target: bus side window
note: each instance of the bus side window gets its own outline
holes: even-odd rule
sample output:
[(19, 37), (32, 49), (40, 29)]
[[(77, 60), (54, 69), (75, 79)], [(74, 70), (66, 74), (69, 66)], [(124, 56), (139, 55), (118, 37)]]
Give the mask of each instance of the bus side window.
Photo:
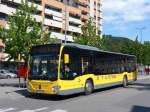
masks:
[(111, 74), (111, 61), (109, 59), (108, 64), (108, 74)]
[(121, 68), (121, 72), (124, 72), (124, 63), (122, 59), (120, 64)]

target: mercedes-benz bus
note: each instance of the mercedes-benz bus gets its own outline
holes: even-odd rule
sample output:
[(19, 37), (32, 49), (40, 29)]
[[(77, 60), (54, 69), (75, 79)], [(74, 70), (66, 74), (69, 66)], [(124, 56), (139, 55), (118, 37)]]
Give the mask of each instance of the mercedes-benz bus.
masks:
[(131, 82), (135, 81), (137, 78), (136, 61), (136, 57), (133, 55), (104, 51), (94, 47), (89, 46), (70, 43), (66, 43), (68, 44), (56, 44), (42, 45), (34, 46), (31, 48), (29, 65), (29, 73), (27, 83), (27, 90), (31, 93), (35, 94), (38, 93), (42, 94), (59, 95), (67, 95), (84, 92), (86, 94), (90, 94), (96, 89), (108, 87), (121, 84), (125, 87)]

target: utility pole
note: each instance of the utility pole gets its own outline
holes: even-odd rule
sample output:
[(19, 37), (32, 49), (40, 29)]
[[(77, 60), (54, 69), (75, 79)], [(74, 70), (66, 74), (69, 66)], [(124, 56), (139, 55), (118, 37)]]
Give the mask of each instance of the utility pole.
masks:
[(140, 41), (142, 44), (142, 39), (143, 31), (147, 28), (145, 27), (141, 27), (139, 28), (135, 28), (139, 31), (140, 37)]
[(98, 0), (96, 0), (96, 12), (94, 12), (96, 16), (95, 23), (96, 23), (95, 27), (96, 25), (96, 35), (98, 35)]
[(43, 12), (42, 16), (42, 20), (41, 31), (42, 32), (41, 35), (41, 39), (43, 37), (44, 25), (45, 13), (45, 3), (41, 4), (43, 5), (43, 10), (42, 14)]

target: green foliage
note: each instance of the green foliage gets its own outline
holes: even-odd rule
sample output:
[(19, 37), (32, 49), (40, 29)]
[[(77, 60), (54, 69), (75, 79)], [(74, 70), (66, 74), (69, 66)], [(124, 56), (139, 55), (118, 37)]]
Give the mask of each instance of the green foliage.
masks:
[(133, 42), (127, 38), (121, 37), (117, 37), (110, 35), (103, 35), (103, 40), (105, 40), (104, 47), (105, 45), (105, 50), (115, 52), (121, 52), (121, 50), (124, 44), (128, 42), (131, 43)]
[(22, 0), (22, 4), (20, 5), (16, 11), (17, 12), (12, 15), (13, 16), (9, 16), (8, 21), (9, 25), (9, 29), (6, 30), (6, 29), (1, 28), (0, 30), (0, 34), (3, 40), (6, 45), (6, 52), (10, 54), (11, 56), (11, 58), (16, 59), (18, 58), (18, 54), (22, 53), (23, 55), (24, 53), (24, 57), (23, 57), (25, 60), (28, 59), (28, 56), (31, 46), (39, 44), (45, 44), (54, 42), (56, 40), (49, 39), (50, 35), (50, 32), (46, 31), (42, 31), (42, 24), (35, 21), (33, 15), (35, 15), (37, 11), (35, 7), (33, 5), (29, 6), (27, 0), (24, 1)]
[(138, 41), (138, 37), (136, 37), (135, 41), (134, 41), (131, 43), (128, 42), (123, 45), (122, 50), (123, 53), (135, 55), (137, 58), (138, 63), (143, 63), (142, 59), (143, 55), (143, 45)]
[(91, 17), (88, 22), (84, 25), (81, 27), (82, 33), (83, 34), (78, 34), (75, 38), (74, 42), (79, 44), (93, 46), (99, 48), (103, 48), (104, 46), (103, 47), (104, 40), (102, 39), (101, 38), (99, 35), (96, 35), (96, 28), (93, 23)]
[(142, 52), (143, 56), (142, 54), (142, 61), (144, 65), (150, 65), (150, 42), (149, 41), (145, 41), (147, 42), (144, 42)]
[(127, 38), (121, 37), (117, 37), (109, 35), (103, 35), (103, 40), (105, 40), (105, 41), (104, 45), (106, 49), (104, 50), (115, 52), (119, 52), (127, 54), (134, 55), (137, 57), (137, 61), (138, 63), (146, 65), (150, 65), (150, 42), (148, 41), (143, 43), (143, 44), (138, 41), (138, 35), (135, 40), (136, 41), (133, 41)]

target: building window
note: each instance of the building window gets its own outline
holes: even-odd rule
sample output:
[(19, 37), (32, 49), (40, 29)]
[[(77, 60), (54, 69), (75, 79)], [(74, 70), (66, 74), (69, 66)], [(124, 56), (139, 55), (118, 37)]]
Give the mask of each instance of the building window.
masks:
[(80, 15), (76, 14), (69, 13), (69, 16), (77, 19), (80, 19)]
[(28, 0), (28, 2), (30, 2), (35, 3), (40, 5), (42, 1), (40, 0)]
[(87, 6), (87, 9), (90, 10), (90, 6)]
[(94, 2), (94, 6), (96, 6), (96, 2)]
[(51, 15), (45, 15), (45, 18), (53, 20), (53, 16)]
[(45, 5), (45, 8), (49, 9), (54, 11), (61, 12), (61, 9), (56, 8), (48, 5)]
[(5, 14), (0, 12), (0, 20), (7, 20), (8, 16)]
[(69, 22), (69, 25), (77, 27), (79, 27), (80, 24), (75, 23), (71, 22)]
[(4, 48), (2, 47), (0, 47), (0, 53), (3, 52), (4, 52)]

